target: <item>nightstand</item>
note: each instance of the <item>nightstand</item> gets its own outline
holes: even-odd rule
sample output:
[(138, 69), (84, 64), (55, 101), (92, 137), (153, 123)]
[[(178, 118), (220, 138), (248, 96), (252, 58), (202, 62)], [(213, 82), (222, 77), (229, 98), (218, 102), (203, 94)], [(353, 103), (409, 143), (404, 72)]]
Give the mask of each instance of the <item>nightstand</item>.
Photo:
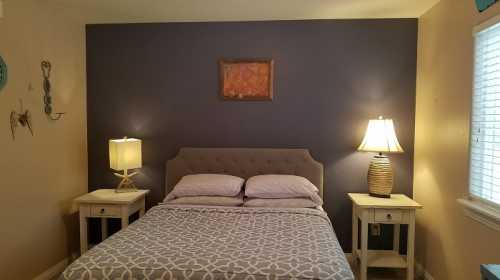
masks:
[(80, 236), (80, 244), (81, 254), (85, 253), (88, 249), (88, 231), (87, 218), (101, 218), (102, 234), (102, 239), (107, 238), (107, 218), (117, 218), (121, 219), (121, 223), (122, 229), (128, 226), (130, 215), (139, 211), (139, 217), (143, 216), (145, 212), (145, 197), (149, 190), (139, 190), (136, 192), (120, 193), (116, 193), (114, 189), (100, 189), (81, 196), (75, 199), (75, 203), (79, 204)]
[[(360, 280), (367, 280), (367, 267), (374, 267), (401, 268), (407, 268), (407, 280), (414, 280), (414, 250), (415, 228), (415, 210), (423, 207), (413, 200), (404, 195), (398, 194), (392, 194), (390, 198), (380, 198), (369, 196), (368, 194), (350, 193), (348, 195), (353, 204), (352, 217), (352, 255), (354, 260), (360, 259)], [(394, 224), (393, 250), (368, 250), (368, 224)], [(407, 251), (407, 256), (399, 255), (400, 237), (400, 224), (408, 224)], [(358, 218), (361, 223), (361, 244), (360, 249), (358, 249)]]

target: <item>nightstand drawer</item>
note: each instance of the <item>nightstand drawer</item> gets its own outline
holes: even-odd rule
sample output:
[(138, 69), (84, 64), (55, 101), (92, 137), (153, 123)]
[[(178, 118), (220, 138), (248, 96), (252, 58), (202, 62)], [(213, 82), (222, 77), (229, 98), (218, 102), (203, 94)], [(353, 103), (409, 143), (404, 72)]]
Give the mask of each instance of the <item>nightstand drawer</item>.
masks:
[(90, 210), (91, 216), (95, 216), (99, 217), (101, 216), (105, 217), (114, 216), (120, 217), (121, 213), (121, 209), (120, 206), (116, 205), (92, 205)]
[(375, 209), (374, 212), (374, 221), (380, 223), (401, 223), (403, 219), (403, 210), (391, 209)]

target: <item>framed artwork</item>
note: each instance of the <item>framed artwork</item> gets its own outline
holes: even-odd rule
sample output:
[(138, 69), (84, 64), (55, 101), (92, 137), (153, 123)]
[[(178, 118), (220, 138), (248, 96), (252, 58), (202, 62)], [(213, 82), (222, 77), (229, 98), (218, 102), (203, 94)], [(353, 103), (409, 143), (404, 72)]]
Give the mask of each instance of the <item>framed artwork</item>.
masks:
[(271, 101), (273, 98), (273, 79), (274, 63), (272, 59), (235, 59), (231, 60), (225, 59), (219, 60), (220, 82), (220, 95), (223, 100), (228, 100), (243, 101), (247, 100), (260, 101)]

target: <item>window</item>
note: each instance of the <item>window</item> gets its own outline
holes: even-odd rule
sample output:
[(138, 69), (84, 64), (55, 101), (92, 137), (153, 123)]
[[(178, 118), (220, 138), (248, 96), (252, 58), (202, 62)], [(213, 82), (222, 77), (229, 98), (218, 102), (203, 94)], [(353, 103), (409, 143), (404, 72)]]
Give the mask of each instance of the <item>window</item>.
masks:
[(472, 114), (471, 118), (470, 161), (470, 195), (475, 198), (492, 205), (500, 207), (500, 22), (475, 31), (474, 77)]
[(470, 159), (470, 199), (457, 199), (464, 207), (466, 215), (492, 228), (500, 231), (500, 16), (475, 28), (474, 35), (475, 41), (474, 64), (474, 77), (472, 111), (471, 118)]

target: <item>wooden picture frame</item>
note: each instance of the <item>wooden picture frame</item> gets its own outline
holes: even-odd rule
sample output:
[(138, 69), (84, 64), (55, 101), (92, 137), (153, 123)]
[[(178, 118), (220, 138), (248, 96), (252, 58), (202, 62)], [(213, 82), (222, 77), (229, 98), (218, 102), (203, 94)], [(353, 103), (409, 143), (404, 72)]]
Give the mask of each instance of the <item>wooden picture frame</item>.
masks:
[(219, 94), (222, 100), (241, 101), (273, 101), (274, 60), (270, 59), (256, 58), (258, 59), (219, 59), (220, 90)]

